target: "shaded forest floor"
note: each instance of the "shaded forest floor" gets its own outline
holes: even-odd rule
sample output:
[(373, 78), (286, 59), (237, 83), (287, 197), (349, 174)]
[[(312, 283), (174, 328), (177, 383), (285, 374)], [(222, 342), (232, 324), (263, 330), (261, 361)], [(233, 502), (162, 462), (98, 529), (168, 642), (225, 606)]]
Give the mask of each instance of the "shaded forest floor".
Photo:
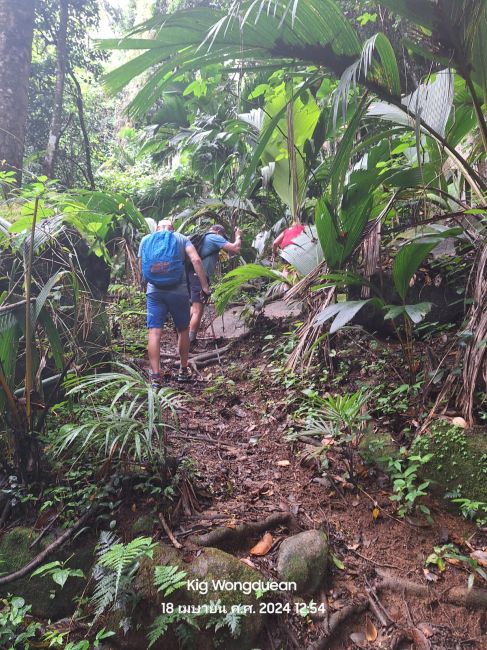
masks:
[[(184, 544), (190, 536), (222, 525), (232, 527), (238, 524), (264, 519), (271, 514), (284, 511), (294, 514), (302, 530), (321, 529), (328, 533), (334, 560), (330, 563), (325, 587), (330, 614), (355, 601), (375, 582), (377, 570), (427, 586), (429, 578), (441, 593), (454, 586), (466, 587), (468, 575), (464, 569), (452, 562), (442, 574), (432, 571), (425, 575), (425, 560), (435, 547), (452, 542), (467, 551), (472, 542), (477, 549), (487, 546), (487, 536), (459, 516), (449, 511), (444, 501), (429, 497), (425, 501), (431, 511), (433, 523), (415, 517), (399, 519), (389, 498), (392, 492), (388, 477), (372, 464), (360, 466), (359, 488), (352, 487), (343, 477), (345, 470), (340, 451), (334, 449), (327, 453), (329, 467), (325, 475), (311, 453), (314, 449), (299, 441), (289, 441), (285, 436), (295, 424), (294, 416), (303, 386), (298, 383), (286, 388), (261, 348), (269, 342), (257, 334), (234, 343), (221, 362), (203, 370), (201, 379), (186, 387), (179, 432), (168, 436), (172, 453), (189, 461), (192, 471), (169, 523), (177, 539)], [(408, 648), (413, 645), (396, 643), (399, 629), (420, 630), (433, 649), (487, 648), (487, 619), (485, 610), (463, 608), (429, 599), (382, 591), (379, 598), (394, 625), (384, 628), (371, 611), (350, 618), (340, 629), (328, 647), (336, 650), (355, 647)], [(266, 650), (281, 648), (305, 647), (322, 634), (321, 622), (294, 615), (270, 617), (260, 647)], [(290, 533), (283, 528), (273, 531), (273, 546), (264, 557), (252, 557), (248, 552), (259, 538), (248, 538), (248, 543), (232, 552), (271, 578), (276, 576), (276, 561), (279, 545)], [(354, 645), (349, 635), (365, 633), (368, 620), (379, 630), (375, 643)], [(168, 353), (174, 350), (174, 340), (170, 330), (166, 330), (161, 349)], [(165, 375), (166, 385), (177, 387), (172, 368)], [(214, 347), (214, 341), (201, 342), (198, 352)]]

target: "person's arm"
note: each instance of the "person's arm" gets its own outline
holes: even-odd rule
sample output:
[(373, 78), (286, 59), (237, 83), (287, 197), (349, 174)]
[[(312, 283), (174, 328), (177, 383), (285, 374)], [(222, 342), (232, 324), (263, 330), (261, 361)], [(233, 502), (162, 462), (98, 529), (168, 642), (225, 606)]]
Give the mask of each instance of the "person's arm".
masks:
[(185, 252), (191, 262), (196, 273), (200, 281), (204, 293), (209, 294), (210, 292), (208, 281), (201, 259), (196, 249), (193, 245), (190, 245), (185, 248)]
[(241, 249), (241, 230), (237, 227), (235, 230), (235, 242), (228, 242), (222, 247), (224, 251), (228, 252), (230, 254), (238, 254)]
[(140, 282), (139, 287), (142, 292), (145, 292), (147, 288), (147, 282), (146, 282), (142, 272), (142, 240), (139, 245), (138, 256), (138, 260), (139, 278)]
[(222, 245), (223, 250), (232, 255), (238, 255), (242, 246), (242, 232), (239, 228), (235, 228), (235, 242), (227, 242), (223, 247)]
[(274, 241), (272, 245), (272, 251), (274, 255), (275, 255), (280, 247), (282, 242), (284, 238), (284, 230)]

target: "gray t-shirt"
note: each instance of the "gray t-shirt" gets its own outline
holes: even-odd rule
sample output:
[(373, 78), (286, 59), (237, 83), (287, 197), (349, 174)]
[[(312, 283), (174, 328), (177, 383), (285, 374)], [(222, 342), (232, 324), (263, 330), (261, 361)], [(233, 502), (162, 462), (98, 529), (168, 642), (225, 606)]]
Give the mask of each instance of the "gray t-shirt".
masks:
[[(177, 286), (172, 288), (169, 290), (159, 289), (149, 282), (147, 285), (147, 289), (146, 293), (148, 294), (160, 291), (169, 291), (172, 293), (181, 293), (188, 294), (188, 288), (187, 284), (186, 273), (183, 271), (182, 277), (180, 282)], [(192, 245), (192, 244), (189, 238), (179, 233), (173, 233), (178, 242), (180, 255), (184, 263), (185, 260), (185, 249)], [(143, 242), (154, 233), (150, 233), (142, 238), (139, 246), (138, 257), (141, 258), (141, 254)]]

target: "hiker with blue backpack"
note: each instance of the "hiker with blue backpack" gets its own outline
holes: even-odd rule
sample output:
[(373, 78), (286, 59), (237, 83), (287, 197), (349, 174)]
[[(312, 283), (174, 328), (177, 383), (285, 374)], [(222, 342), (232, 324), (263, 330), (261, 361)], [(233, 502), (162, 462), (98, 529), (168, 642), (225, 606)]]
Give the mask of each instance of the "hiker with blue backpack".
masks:
[[(229, 242), (226, 236), (224, 227), (219, 224), (214, 224), (204, 235), (197, 235), (191, 238), (197, 250), (202, 262), (205, 274), (205, 278), (208, 284), (215, 273), (220, 249), (230, 254), (239, 254), (241, 247), (241, 230), (237, 227), (235, 230), (235, 238), (234, 242)], [(191, 350), (196, 344), (197, 334), (200, 326), (206, 302), (202, 293), (202, 285), (201, 278), (196, 269), (189, 268), (188, 273), (188, 279), (191, 297), (191, 316), (189, 332)]]
[(174, 232), (170, 221), (164, 220), (159, 222), (157, 231), (143, 237), (140, 244), (138, 253), (142, 278), (146, 282), (148, 343), (148, 352), (150, 367), (150, 384), (155, 388), (161, 385), (160, 358), (160, 344), (162, 329), (168, 313), (171, 315), (178, 333), (178, 348), (180, 359), (180, 370), (177, 378), (180, 383), (191, 380), (188, 369), (190, 306), (186, 272), (186, 261), (190, 262), (201, 283), (200, 300), (204, 302), (208, 300), (210, 292), (206, 274), (201, 260), (195, 247), (187, 236)]

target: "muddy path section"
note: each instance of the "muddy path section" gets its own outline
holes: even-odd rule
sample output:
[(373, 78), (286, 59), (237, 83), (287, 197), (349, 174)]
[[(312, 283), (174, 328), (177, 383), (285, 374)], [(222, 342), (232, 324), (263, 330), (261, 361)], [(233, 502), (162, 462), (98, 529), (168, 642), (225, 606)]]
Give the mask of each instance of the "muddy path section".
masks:
[[(235, 342), (218, 363), (201, 370), (200, 380), (184, 387), (186, 397), (180, 414), (181, 428), (169, 440), (176, 454), (194, 463), (196, 476), (169, 522), (176, 539), (190, 551), (192, 536), (208, 533), (219, 525), (234, 528), (238, 525), (262, 520), (275, 513), (290, 512), (297, 520), (301, 530), (320, 529), (329, 536), (331, 557), (322, 589), (330, 617), (366, 598), (381, 574), (433, 587), (432, 597), (384, 590), (378, 593), (380, 612), (368, 605), (365, 612), (354, 612), (346, 618), (326, 645), (313, 645), (323, 635), (323, 621), (291, 613), (270, 617), (261, 646), (264, 650), (284, 647), (371, 648), (487, 648), (487, 617), (484, 609), (460, 607), (437, 600), (434, 594), (466, 586), (467, 576), (463, 568), (452, 565), (431, 583), (425, 570), (425, 560), (435, 546), (450, 542), (463, 544), (477, 534), (474, 527), (446, 509), (444, 502), (428, 499), (434, 522), (430, 525), (423, 521), (407, 521), (397, 518), (390, 497), (392, 488), (386, 477), (372, 466), (363, 467), (358, 490), (353, 488), (339, 475), (343, 470), (338, 451), (329, 455), (329, 471), (324, 476), (304, 443), (287, 441), (286, 434), (293, 423), (292, 390), (284, 387), (274, 375), (262, 350), (263, 341), (257, 337)], [(258, 569), (270, 579), (275, 578), (279, 547), (291, 533), (282, 527), (272, 531), (272, 545), (266, 556), (256, 557), (248, 552), (261, 536), (251, 536), (232, 551), (235, 556)], [(169, 336), (162, 344), (163, 355), (173, 349), (173, 339)], [(175, 386), (172, 369), (167, 369), (166, 378), (169, 385)], [(215, 344), (208, 340), (196, 353), (211, 349)], [(160, 530), (161, 539), (169, 541), (165, 532)]]

